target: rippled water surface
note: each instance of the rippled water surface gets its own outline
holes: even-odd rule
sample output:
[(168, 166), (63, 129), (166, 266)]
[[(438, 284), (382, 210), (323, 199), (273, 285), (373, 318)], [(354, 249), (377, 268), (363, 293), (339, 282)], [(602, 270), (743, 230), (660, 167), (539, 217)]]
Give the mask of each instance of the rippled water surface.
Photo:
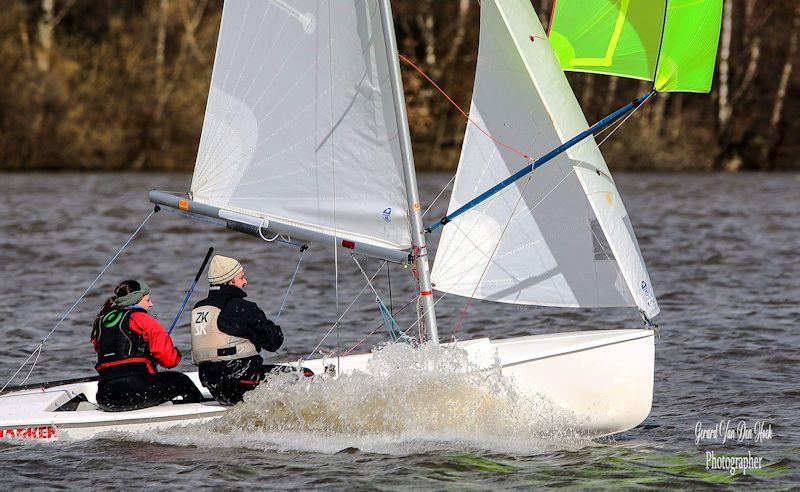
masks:
[[(537, 402), (513, 400), (499, 379), (447, 371), (461, 362), (429, 354), (441, 370), (434, 376), (411, 372), (404, 379), (366, 380), (348, 385), (341, 381), (303, 395), (291, 383), (273, 385), (273, 393), (256, 394), (222, 421), (181, 432), (165, 432), (143, 438), (120, 435), (79, 443), (0, 443), (0, 465), (4, 487), (214, 487), (402, 489), (535, 488), (546, 486), (593, 487), (791, 488), (800, 485), (798, 466), (800, 446), (800, 363), (798, 252), (800, 245), (800, 175), (617, 174), (616, 179), (631, 216), (661, 304), (653, 408), (644, 425), (611, 439), (591, 441), (568, 432), (567, 421)], [(0, 369), (3, 384), (151, 210), (145, 194), (150, 189), (186, 190), (189, 175), (60, 175), (0, 175), (0, 317), (4, 338)], [(88, 342), (89, 322), (116, 282), (129, 277), (146, 279), (154, 292), (154, 311), (165, 325), (171, 321), (208, 247), (242, 259), (248, 272), (250, 297), (275, 316), (299, 257), (296, 247), (272, 244), (164, 211), (153, 216), (139, 236), (48, 341), (30, 382), (91, 375), (94, 355)], [(514, 307), (476, 301), (470, 306), (460, 337), (505, 337), (573, 330), (640, 326), (633, 309), (577, 310)], [(287, 335), (279, 359), (306, 356), (332, 324), (336, 313), (332, 251), (312, 247), (307, 254), (279, 322)], [(341, 327), (322, 343), (325, 350), (348, 349), (381, 323), (372, 295), (365, 295), (356, 302)], [(697, 422), (707, 429), (726, 419), (752, 427), (763, 421), (771, 427), (772, 438), (719, 441), (705, 439), (696, 444)], [(706, 468), (706, 451), (722, 455), (762, 457), (763, 468), (744, 474)], [(340, 312), (364, 285), (349, 255), (340, 256)], [(396, 310), (410, 299), (412, 283), (407, 272), (391, 267), (391, 300)], [(437, 304), (443, 338), (449, 334), (466, 300), (454, 297)], [(435, 197), (450, 176), (425, 174), (419, 178), (424, 202)], [(287, 397), (303, 402), (303, 418), (275, 417)], [(382, 295), (390, 300), (386, 269), (375, 278)], [(180, 347), (188, 348), (188, 330), (179, 328), (174, 338)], [(385, 338), (381, 330), (355, 351), (367, 350)], [(444, 394), (458, 406), (442, 408), (433, 403)], [(447, 205), (445, 199), (435, 204), (430, 216), (439, 216)], [(412, 320), (407, 309), (399, 318), (406, 327)], [(364, 267), (373, 273), (380, 264), (372, 259)], [(388, 350), (382, 363), (391, 364), (394, 355)], [(201, 287), (192, 300), (205, 295)], [(187, 361), (179, 369), (193, 370)]]

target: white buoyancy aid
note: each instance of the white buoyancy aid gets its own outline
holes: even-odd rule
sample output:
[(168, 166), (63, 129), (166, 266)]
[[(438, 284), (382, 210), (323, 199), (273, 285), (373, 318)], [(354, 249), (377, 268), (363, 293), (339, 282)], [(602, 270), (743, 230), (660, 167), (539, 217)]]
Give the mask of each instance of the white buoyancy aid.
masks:
[(217, 307), (209, 305), (205, 305), (194, 308), (191, 313), (192, 318), (191, 335), (192, 359), (195, 364), (211, 361), (225, 361), (258, 355), (255, 345), (247, 339), (226, 334), (219, 330), (217, 322), (221, 310)]

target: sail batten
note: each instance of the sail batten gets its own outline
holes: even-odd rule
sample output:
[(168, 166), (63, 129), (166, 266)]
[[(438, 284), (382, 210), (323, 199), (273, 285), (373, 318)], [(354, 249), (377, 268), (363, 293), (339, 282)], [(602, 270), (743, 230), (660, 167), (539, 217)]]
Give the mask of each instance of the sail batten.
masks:
[(377, 0), (316, 1), (242, 0), (225, 2), (208, 103), (191, 188), (192, 196), (197, 202), (335, 236), (399, 250), (411, 248), (409, 215), (401, 160), (395, 104), (391, 94), (387, 52)]
[[(590, 136), (529, 175), (445, 225), (433, 270), (435, 289), (468, 297), (509, 303), (572, 307), (637, 306), (651, 318), (659, 311), (633, 230), (626, 226), (627, 213), (594, 138)], [(487, 138), (471, 124), (467, 129), (447, 216), (472, 200), (475, 195), (510, 176), (525, 163), (518, 156), (496, 142), (500, 141), (534, 156), (541, 156), (589, 128), (530, 3), (523, 0), (487, 0), (482, 3), (478, 64), (470, 114), (475, 124), (488, 130), (496, 139)]]

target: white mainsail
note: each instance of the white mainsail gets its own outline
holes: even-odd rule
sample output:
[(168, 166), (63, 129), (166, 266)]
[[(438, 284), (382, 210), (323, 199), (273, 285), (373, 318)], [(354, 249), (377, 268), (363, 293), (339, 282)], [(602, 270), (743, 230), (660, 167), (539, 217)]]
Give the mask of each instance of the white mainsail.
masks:
[(398, 136), (397, 118), (391, 92), (386, 47), (378, 5), (375, 0), (226, 0), (224, 8), (205, 119), (191, 187), (193, 200), (239, 213), (386, 248), (406, 249), (411, 246), (408, 212)]
[[(434, 288), (449, 293), (508, 303), (573, 307), (591, 307), (636, 305), (650, 318), (659, 312), (655, 295), (624, 205), (593, 137), (588, 138), (509, 188), (444, 226), (432, 273)], [(493, 141), (472, 125), (468, 125), (448, 212), (454, 211), (480, 193), (522, 168), (528, 162), (498, 141), (535, 158), (541, 156), (589, 127), (528, 0), (484, 0), (482, 4), (478, 63), (469, 118), (498, 140)]]

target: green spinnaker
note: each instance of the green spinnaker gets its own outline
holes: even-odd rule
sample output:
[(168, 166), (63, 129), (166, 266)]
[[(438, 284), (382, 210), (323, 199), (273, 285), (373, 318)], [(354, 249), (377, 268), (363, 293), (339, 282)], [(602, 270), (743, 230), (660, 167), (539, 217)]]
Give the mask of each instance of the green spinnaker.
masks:
[(653, 81), (656, 91), (710, 92), (719, 37), (722, 11), (722, 0), (557, 0), (550, 26), (550, 42), (564, 70), (615, 75)]

